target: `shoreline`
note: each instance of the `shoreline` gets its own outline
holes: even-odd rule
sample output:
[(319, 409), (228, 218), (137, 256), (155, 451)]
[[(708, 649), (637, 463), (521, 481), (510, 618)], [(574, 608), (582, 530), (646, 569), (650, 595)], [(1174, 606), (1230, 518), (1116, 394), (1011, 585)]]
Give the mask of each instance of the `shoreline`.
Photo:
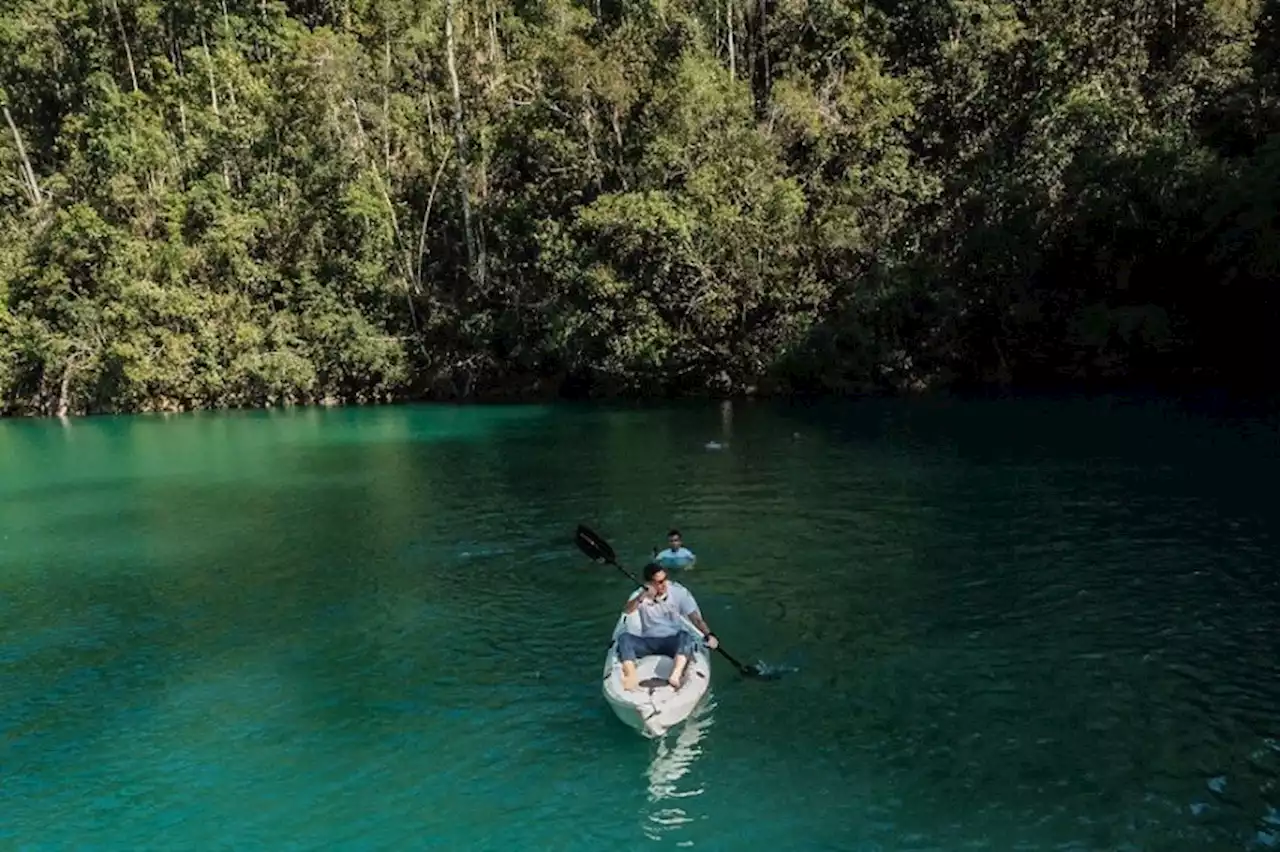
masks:
[(60, 415), (36, 411), (0, 412), (0, 421), (63, 421), (117, 417), (244, 413), (314, 410), (338, 410), (405, 407), (497, 408), (539, 406), (583, 406), (635, 409), (717, 403), (819, 405), (830, 402), (883, 402), (887, 401), (964, 402), (1023, 400), (1110, 399), (1178, 401), (1185, 404), (1280, 410), (1280, 389), (1252, 384), (1220, 382), (1170, 382), (1116, 381), (970, 385), (955, 384), (921, 388), (802, 391), (780, 388), (764, 391), (647, 394), (633, 393), (512, 393), (507, 391), (479, 392), (465, 397), (439, 394), (405, 394), (376, 399), (341, 400), (331, 396), (320, 400), (187, 406), (158, 404), (118, 410), (93, 410)]

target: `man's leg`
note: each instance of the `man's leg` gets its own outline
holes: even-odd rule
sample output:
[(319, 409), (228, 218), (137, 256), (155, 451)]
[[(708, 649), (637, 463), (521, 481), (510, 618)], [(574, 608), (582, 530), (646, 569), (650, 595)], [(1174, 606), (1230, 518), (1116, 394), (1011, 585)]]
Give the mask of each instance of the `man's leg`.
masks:
[(629, 691), (636, 688), (638, 681), (635, 662), (636, 656), (636, 642), (638, 638), (633, 634), (623, 632), (618, 638), (617, 642), (622, 671), (622, 685), (624, 690)]
[(638, 687), (638, 677), (636, 669), (636, 658), (643, 652), (648, 652), (643, 638), (625, 631), (618, 638), (618, 653), (621, 661), (623, 690), (629, 691)]
[(674, 666), (668, 683), (677, 690), (681, 687), (683, 674), (693, 647), (693, 636), (686, 630), (682, 630), (678, 635), (678, 644), (674, 657)]

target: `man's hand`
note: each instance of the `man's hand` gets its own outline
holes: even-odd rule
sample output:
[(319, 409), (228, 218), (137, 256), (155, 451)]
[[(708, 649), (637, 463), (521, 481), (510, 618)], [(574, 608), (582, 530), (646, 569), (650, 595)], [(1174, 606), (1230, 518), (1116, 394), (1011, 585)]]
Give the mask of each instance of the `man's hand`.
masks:
[(652, 583), (645, 583), (642, 591), (628, 602), (625, 608), (625, 612), (630, 613), (634, 612), (639, 606), (648, 602), (656, 600), (656, 591)]
[(708, 633), (706, 637), (706, 641), (709, 648), (713, 650), (717, 648), (719, 644), (718, 639), (714, 634)]

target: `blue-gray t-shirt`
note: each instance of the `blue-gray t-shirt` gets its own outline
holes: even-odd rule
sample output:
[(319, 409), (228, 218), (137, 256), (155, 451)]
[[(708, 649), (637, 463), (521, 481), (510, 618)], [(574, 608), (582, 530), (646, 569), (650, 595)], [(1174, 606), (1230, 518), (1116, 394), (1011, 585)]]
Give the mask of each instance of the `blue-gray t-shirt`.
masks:
[(695, 558), (693, 553), (687, 548), (683, 546), (676, 550), (669, 548), (663, 550), (655, 556), (655, 560), (666, 567), (671, 568), (684, 568), (694, 562)]
[(645, 601), (638, 606), (635, 612), (639, 617), (641, 630), (639, 635), (647, 637), (662, 637), (675, 635), (686, 628), (682, 616), (687, 616), (698, 610), (695, 598), (685, 587), (673, 581), (668, 581), (666, 594), (657, 601)]

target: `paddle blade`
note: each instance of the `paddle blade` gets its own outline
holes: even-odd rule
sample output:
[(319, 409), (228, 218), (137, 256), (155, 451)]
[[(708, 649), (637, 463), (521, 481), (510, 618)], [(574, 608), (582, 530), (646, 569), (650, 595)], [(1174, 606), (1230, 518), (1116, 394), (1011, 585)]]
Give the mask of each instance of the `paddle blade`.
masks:
[(743, 665), (719, 645), (715, 649), (729, 661), (742, 676), (761, 680), (776, 680), (782, 677), (785, 673), (799, 671), (793, 667), (767, 664), (761, 661), (747, 665)]
[(602, 562), (616, 564), (616, 556), (611, 546), (606, 541), (585, 525), (579, 525), (575, 535), (575, 541), (580, 550), (591, 559)]
[(784, 676), (784, 674), (797, 671), (795, 667), (771, 665), (761, 662), (745, 666), (743, 672), (746, 676), (756, 679), (763, 680), (777, 680)]

